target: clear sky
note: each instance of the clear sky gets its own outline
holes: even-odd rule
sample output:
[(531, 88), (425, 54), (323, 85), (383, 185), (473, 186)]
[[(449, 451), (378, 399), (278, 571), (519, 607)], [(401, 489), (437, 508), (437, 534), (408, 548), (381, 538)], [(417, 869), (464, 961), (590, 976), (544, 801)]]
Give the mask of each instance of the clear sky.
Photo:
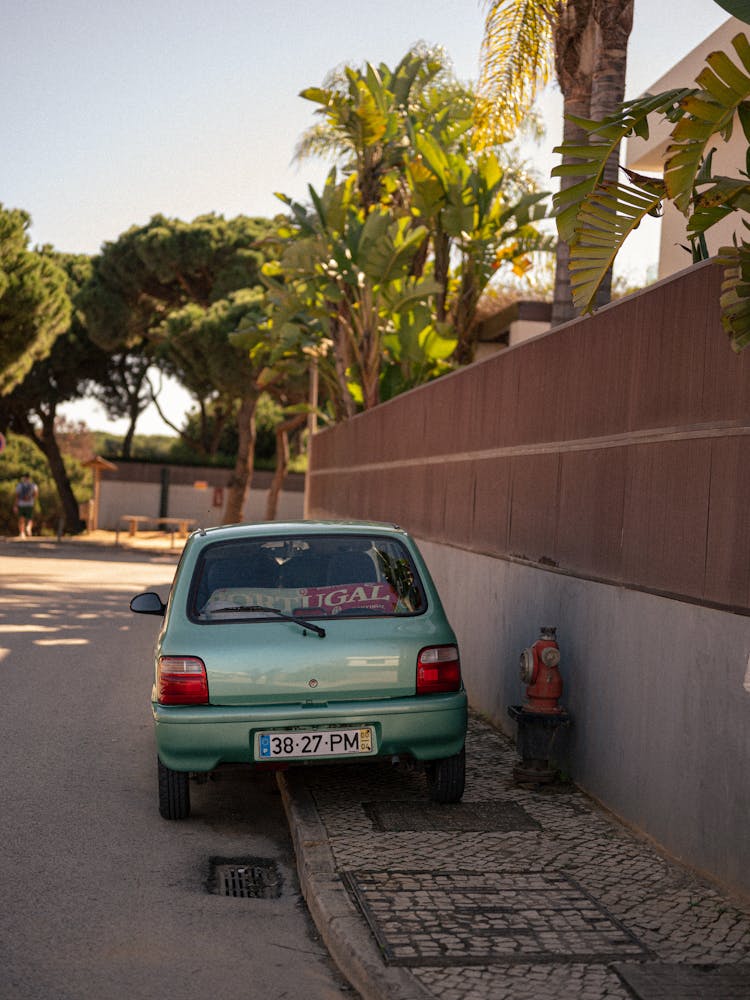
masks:
[[(392, 66), (419, 40), (445, 47), (461, 80), (476, 80), (485, 9), (481, 0), (378, 0), (374, 2), (259, 0), (28, 0), (4, 7), (0, 22), (0, 115), (3, 141), (0, 156), (0, 204), (31, 213), (31, 241), (65, 251), (93, 253), (132, 225), (145, 223), (155, 213), (189, 220), (205, 212), (271, 216), (282, 208), (274, 191), (304, 199), (308, 182), (319, 187), (327, 168), (320, 164), (292, 164), (293, 150), (302, 131), (313, 122), (313, 105), (297, 96), (304, 87), (319, 85), (330, 70), (344, 63), (384, 62)], [(627, 96), (639, 94), (727, 19), (726, 13), (711, 0), (635, 0), (634, 29), (629, 43)], [(552, 85), (540, 105), (548, 131), (543, 146), (529, 151), (541, 172), (548, 172), (554, 161), (550, 150), (560, 140), (561, 100)], [(657, 257), (655, 231), (645, 232), (623, 260), (622, 270), (639, 280)], [(156, 414), (140, 417), (138, 430), (147, 434), (167, 431)], [(91, 427), (106, 429), (104, 414), (80, 406), (69, 413), (86, 416)], [(174, 393), (171, 407), (185, 409), (186, 397)]]

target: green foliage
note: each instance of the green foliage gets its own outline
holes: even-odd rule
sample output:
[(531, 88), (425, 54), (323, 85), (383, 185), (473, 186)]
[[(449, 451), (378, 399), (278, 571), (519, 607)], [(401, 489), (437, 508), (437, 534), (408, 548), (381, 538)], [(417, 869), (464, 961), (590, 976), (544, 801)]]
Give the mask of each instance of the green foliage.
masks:
[[(578, 177), (577, 183), (557, 193), (553, 199), (557, 227), (560, 237), (570, 243), (575, 241), (577, 234), (577, 219), (581, 207), (597, 188), (601, 187), (605, 167), (610, 156), (619, 146), (622, 140), (631, 135), (646, 139), (649, 135), (649, 115), (662, 114), (668, 121), (677, 122), (682, 115), (682, 99), (691, 92), (683, 87), (662, 93), (624, 102), (616, 112), (597, 122), (572, 116), (570, 118), (588, 137), (587, 145), (564, 145), (555, 148), (555, 152), (574, 158), (575, 162), (560, 165), (552, 169), (552, 177)], [(649, 177), (646, 183), (659, 185), (660, 181)], [(662, 192), (666, 190), (662, 183)]]
[(343, 180), (332, 170), (321, 193), (311, 188), (309, 207), (280, 196), (290, 210), (290, 224), (279, 232), (283, 244), (279, 262), (264, 269), (272, 305), (270, 330), (283, 350), (314, 352), (337, 417), (347, 416), (451, 369), (456, 360), (471, 360), (478, 300), (500, 265), (507, 262), (521, 271), (531, 250), (549, 249), (552, 241), (540, 235), (534, 224), (544, 216), (542, 197), (521, 173), (507, 168), (496, 151), (477, 156), (469, 145), (475, 95), (453, 79), (443, 55), (415, 48), (392, 71), (386, 66), (347, 67), (321, 88), (309, 88), (301, 95), (317, 104), (324, 123), (305, 135), (303, 153), (329, 151), (339, 156)]
[(455, 131), (465, 131), (471, 123), (471, 102), (467, 94), (452, 78), (444, 51), (417, 47), (407, 53), (393, 71), (383, 63), (376, 67), (368, 63), (360, 70), (348, 66), (330, 78), (326, 86), (303, 89), (300, 96), (319, 105), (316, 114), (324, 122), (306, 133), (298, 147), (297, 156), (301, 158), (312, 153), (335, 153), (345, 173), (355, 176), (361, 205), (367, 210), (379, 202), (399, 202), (403, 168), (409, 153), (408, 129), (410, 122), (419, 121), (426, 127), (447, 117), (451, 120)]
[[(10, 433), (7, 437), (7, 446), (0, 458), (0, 535), (15, 535), (18, 529), (16, 516), (13, 511), (16, 484), (24, 472), (28, 472), (39, 488), (39, 495), (34, 513), (35, 533), (53, 534), (57, 532), (60, 522), (64, 517), (62, 502), (45, 456), (29, 439)], [(91, 471), (83, 466), (79, 460), (66, 455), (64, 459), (66, 471), (77, 502), (82, 503), (92, 496), (93, 485)]]
[[(555, 169), (554, 174), (578, 177), (577, 183), (554, 197), (559, 235), (570, 242), (571, 284), (575, 305), (586, 312), (592, 309), (596, 291), (626, 238), (647, 214), (659, 215), (663, 199), (670, 199), (688, 218), (687, 227), (695, 258), (704, 253), (706, 231), (732, 212), (748, 213), (750, 205), (750, 44), (743, 33), (732, 39), (736, 61), (721, 50), (708, 55), (707, 65), (697, 78), (698, 88), (674, 90), (623, 103), (615, 113), (599, 121), (574, 120), (590, 136), (591, 144), (585, 147), (564, 145), (555, 150), (578, 161)], [(663, 181), (626, 171), (630, 184), (603, 184), (603, 164), (622, 138), (633, 135), (648, 137), (650, 114), (662, 117), (672, 126), (666, 156)], [(750, 340), (750, 285), (747, 279), (747, 245), (742, 240), (738, 246), (720, 248), (719, 259), (726, 269), (721, 300), (723, 324), (735, 350), (741, 350)], [(735, 177), (713, 175), (711, 141), (730, 139), (737, 116), (748, 143), (748, 156)]]
[[(205, 430), (200, 426), (201, 414), (194, 410), (186, 416), (185, 439), (169, 439), (171, 444), (168, 450), (169, 462), (191, 465), (196, 464), (205, 464), (229, 467), (234, 463), (238, 447), (238, 437), (236, 424), (233, 419), (222, 421), (217, 438), (217, 446), (215, 452), (206, 460), (196, 453), (195, 449), (187, 442), (195, 439)], [(275, 457), (275, 427), (283, 419), (283, 409), (266, 393), (261, 393), (255, 410), (256, 429), (255, 468), (265, 467)], [(210, 435), (214, 429), (215, 415), (209, 411), (207, 418), (207, 429)]]
[(750, 23), (750, 0), (715, 0), (716, 3), (730, 14), (746, 23)]
[[(90, 341), (82, 320), (82, 315), (77, 306), (79, 291), (89, 272), (90, 260), (84, 256), (58, 254), (49, 260), (64, 275), (66, 300), (69, 308), (68, 316), (70, 321), (66, 329), (58, 334), (46, 357), (37, 359), (22, 381), (0, 399), (0, 424), (22, 433), (29, 433), (35, 417), (40, 424), (48, 423), (51, 431), (57, 406), (67, 401), (82, 397), (95, 380), (106, 381), (110, 367), (110, 356)], [(32, 440), (37, 437), (31, 433)]]
[(382, 342), (384, 361), (380, 378), (380, 400), (385, 401), (415, 386), (432, 380), (452, 370), (453, 366), (449, 360), (457, 347), (457, 339), (447, 324), (435, 324), (430, 308), (420, 303), (394, 316), (393, 330), (383, 336)]
[[(707, 57), (707, 65), (696, 79), (699, 87), (685, 96), (681, 102), (683, 115), (673, 129), (671, 135), (673, 142), (668, 146), (664, 177), (668, 195), (685, 215), (689, 213), (695, 184), (705, 158), (708, 143), (717, 134), (725, 140), (731, 136), (735, 114), (742, 108), (744, 114), (750, 94), (750, 76), (740, 70), (725, 52), (717, 51)], [(739, 34), (731, 41), (744, 69), (750, 72), (750, 45), (745, 35)]]
[(458, 361), (470, 361), (473, 355), (477, 307), (480, 297), (500, 267), (507, 264), (520, 276), (529, 267), (529, 254), (554, 250), (554, 240), (538, 231), (537, 223), (546, 217), (545, 194), (535, 191), (527, 178), (520, 179), (512, 170), (506, 168), (495, 151), (475, 154), (462, 141), (452, 150), (430, 134), (418, 132), (413, 135), (414, 157), (407, 167), (414, 214), (432, 231), (435, 250), (434, 273), (443, 290), (442, 305), (437, 318), (450, 320), (457, 343)]
[(482, 64), (476, 111), (476, 139), (484, 147), (513, 136), (535, 102), (539, 88), (546, 84), (553, 70), (554, 53), (553, 32), (564, 5), (557, 0), (536, 0), (532, 3), (515, 0), (495, 0), (486, 3), (487, 11), (482, 49)]
[(258, 244), (269, 234), (268, 220), (241, 217), (230, 220), (211, 214), (198, 217), (190, 223), (155, 215), (146, 225), (129, 229), (113, 242), (105, 243), (101, 253), (94, 261), (92, 278), (87, 286), (83, 302), (91, 335), (97, 342), (110, 350), (134, 346), (154, 335), (169, 312), (192, 303), (205, 309), (239, 289), (258, 285), (259, 270), (265, 258)]
[(27, 231), (31, 221), (28, 214), (19, 210), (6, 210), (0, 203), (0, 396), (5, 395), (21, 382), (35, 363), (48, 355), (57, 337), (68, 325), (71, 314), (71, 305), (66, 289), (66, 276), (47, 251), (35, 252), (29, 249)]
[(122, 456), (123, 436), (99, 431), (92, 432), (94, 453), (116, 462), (118, 458), (123, 457), (135, 460), (152, 461), (166, 461), (176, 440), (174, 436), (160, 435), (137, 434), (133, 436), (131, 453), (127, 456)]
[(49, 468), (45, 456), (30, 440), (10, 432), (6, 437), (6, 447), (0, 456), (0, 480), (16, 483), (24, 472), (28, 472), (38, 485), (45, 476), (49, 476)]
[(8, 428), (34, 442), (45, 455), (55, 482), (64, 514), (65, 531), (76, 532), (80, 526), (78, 504), (57, 437), (58, 425), (57, 409), (60, 404), (84, 395), (93, 380), (107, 380), (109, 368), (109, 355), (90, 340), (83, 324), (78, 302), (80, 289), (89, 272), (90, 262), (86, 256), (55, 255), (54, 260), (66, 276), (66, 295), (74, 305), (69, 325), (56, 339), (47, 357), (36, 362), (21, 383), (0, 399), (0, 427)]
[(377, 403), (382, 355), (382, 337), (396, 329), (396, 317), (405, 310), (427, 302), (440, 288), (431, 278), (412, 275), (412, 263), (427, 234), (426, 228), (413, 226), (408, 216), (394, 217), (384, 205), (373, 206), (368, 213), (360, 205), (353, 175), (339, 185), (333, 169), (321, 194), (310, 189), (312, 209), (286, 199), (296, 224), (286, 241), (279, 263), (266, 268), (265, 274), (274, 307), (271, 318), (272, 328), (287, 337), (291, 328), (311, 325), (322, 334), (334, 332), (339, 341), (338, 391), (342, 397), (352, 397), (350, 383), (366, 409)]
[[(207, 459), (196, 453), (196, 449), (184, 440), (173, 436), (140, 434), (134, 436), (131, 460), (168, 464), (233, 466), (237, 452), (238, 438), (233, 412), (229, 419), (222, 421), (216, 452)], [(275, 428), (283, 418), (283, 408), (266, 393), (260, 393), (256, 410), (256, 446), (255, 455), (257, 468), (267, 468), (275, 456)], [(123, 437), (105, 432), (92, 432), (94, 452), (115, 462), (121, 457)], [(186, 416), (184, 431), (189, 441), (200, 435), (200, 414), (194, 410)], [(212, 430), (213, 414), (208, 412), (209, 434)]]
[(240, 519), (253, 462), (257, 370), (248, 352), (233, 345), (228, 336), (238, 326), (256, 330), (265, 319), (264, 297), (259, 278), (261, 266), (268, 258), (272, 225), (268, 220), (240, 217), (229, 221), (209, 214), (187, 224), (156, 215), (146, 227), (133, 228), (103, 250), (94, 263), (94, 273), (86, 291), (85, 306), (92, 337), (111, 348), (131, 349), (144, 344), (162, 370), (178, 379), (195, 397), (200, 414), (200, 436), (188, 439), (186, 430), (177, 426), (160, 410), (162, 416), (185, 440), (202, 462), (217, 452), (221, 420), (232, 412), (236, 418), (238, 447), (224, 515), (228, 523)]
[(738, 246), (726, 247), (720, 251), (719, 260), (725, 269), (720, 299), (723, 327), (730, 336), (736, 352), (750, 346), (750, 245), (742, 240)]
[(207, 306), (192, 302), (170, 312), (154, 335), (159, 341), (157, 357), (163, 357), (170, 372), (198, 399), (221, 397), (231, 408), (231, 402), (245, 394), (254, 381), (255, 369), (246, 351), (237, 349), (228, 336), (240, 326), (257, 328), (266, 319), (263, 290), (257, 287), (238, 290)]

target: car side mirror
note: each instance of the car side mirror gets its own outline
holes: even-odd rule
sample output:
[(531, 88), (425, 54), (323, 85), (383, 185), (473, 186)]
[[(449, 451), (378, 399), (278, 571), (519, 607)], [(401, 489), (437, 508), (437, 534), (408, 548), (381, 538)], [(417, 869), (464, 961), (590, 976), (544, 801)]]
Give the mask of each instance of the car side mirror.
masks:
[(157, 593), (153, 592), (145, 592), (134, 597), (130, 602), (130, 610), (136, 613), (164, 616), (166, 607)]

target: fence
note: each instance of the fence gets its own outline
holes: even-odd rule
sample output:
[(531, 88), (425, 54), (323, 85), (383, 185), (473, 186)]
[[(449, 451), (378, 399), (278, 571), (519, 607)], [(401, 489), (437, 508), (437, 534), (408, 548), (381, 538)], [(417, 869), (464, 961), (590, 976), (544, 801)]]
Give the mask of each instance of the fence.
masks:
[(733, 355), (719, 321), (720, 269), (711, 263), (681, 273), (639, 294), (396, 399), (314, 437), (307, 500), (307, 515), (373, 518), (401, 523), (420, 539), (458, 631), (471, 704), (510, 732), (507, 706), (523, 699), (517, 675), (518, 655), (543, 623), (560, 627), (567, 703), (575, 719), (569, 762), (576, 781), (631, 823), (649, 833), (685, 861), (744, 891), (750, 891), (750, 850), (745, 830), (750, 801), (746, 777), (750, 754), (750, 354)]

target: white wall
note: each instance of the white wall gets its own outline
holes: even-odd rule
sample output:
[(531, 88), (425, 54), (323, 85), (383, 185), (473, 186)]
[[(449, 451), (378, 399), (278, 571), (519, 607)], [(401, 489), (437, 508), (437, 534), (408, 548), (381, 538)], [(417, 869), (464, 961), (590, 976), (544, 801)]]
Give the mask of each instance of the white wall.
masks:
[(562, 702), (574, 718), (569, 737), (569, 764), (573, 780), (634, 827), (645, 830), (677, 858), (736, 889), (750, 893), (750, 785), (747, 768), (750, 757), (750, 618), (573, 577), (422, 541), (420, 547), (433, 575), (460, 642), (462, 665), (471, 704), (512, 736), (515, 725), (507, 714), (507, 705), (523, 703), (524, 689), (519, 676), (519, 654), (538, 637), (539, 625), (557, 626), (565, 688)]
[[(161, 487), (157, 482), (152, 484), (114, 481), (102, 481), (101, 486), (98, 526), (104, 530), (117, 530), (118, 526), (122, 529), (124, 525), (120, 520), (121, 515), (141, 515), (155, 517), (159, 515)], [(213, 506), (213, 489), (197, 489), (191, 485), (170, 485), (168, 493), (168, 509), (170, 517), (194, 518), (199, 526), (208, 527), (220, 524), (224, 506)], [(302, 518), (303, 502), (303, 492), (281, 492), (277, 520)], [(251, 489), (244, 511), (244, 520), (253, 522), (265, 520), (268, 490)]]
[[(720, 50), (726, 52), (737, 66), (738, 57), (731, 43), (732, 38), (739, 33), (750, 34), (748, 26), (734, 18), (729, 18), (726, 22), (647, 89), (649, 93), (656, 94), (675, 88), (696, 86), (696, 78), (706, 65), (706, 56), (713, 51)], [(628, 139), (625, 160), (629, 168), (642, 173), (661, 175), (673, 125), (652, 115), (649, 121), (650, 132), (647, 139), (635, 137)], [(686, 218), (669, 202), (665, 202), (661, 227), (658, 278), (665, 278), (691, 265), (691, 256), (682, 248), (689, 244), (686, 232)], [(717, 147), (712, 166), (715, 174), (738, 178), (740, 171), (745, 169), (747, 142), (736, 117), (733, 133), (728, 143), (718, 136), (708, 145)], [(734, 212), (710, 229), (706, 238), (710, 255), (715, 255), (722, 246), (731, 245), (734, 236), (740, 237), (746, 236), (741, 213)]]

